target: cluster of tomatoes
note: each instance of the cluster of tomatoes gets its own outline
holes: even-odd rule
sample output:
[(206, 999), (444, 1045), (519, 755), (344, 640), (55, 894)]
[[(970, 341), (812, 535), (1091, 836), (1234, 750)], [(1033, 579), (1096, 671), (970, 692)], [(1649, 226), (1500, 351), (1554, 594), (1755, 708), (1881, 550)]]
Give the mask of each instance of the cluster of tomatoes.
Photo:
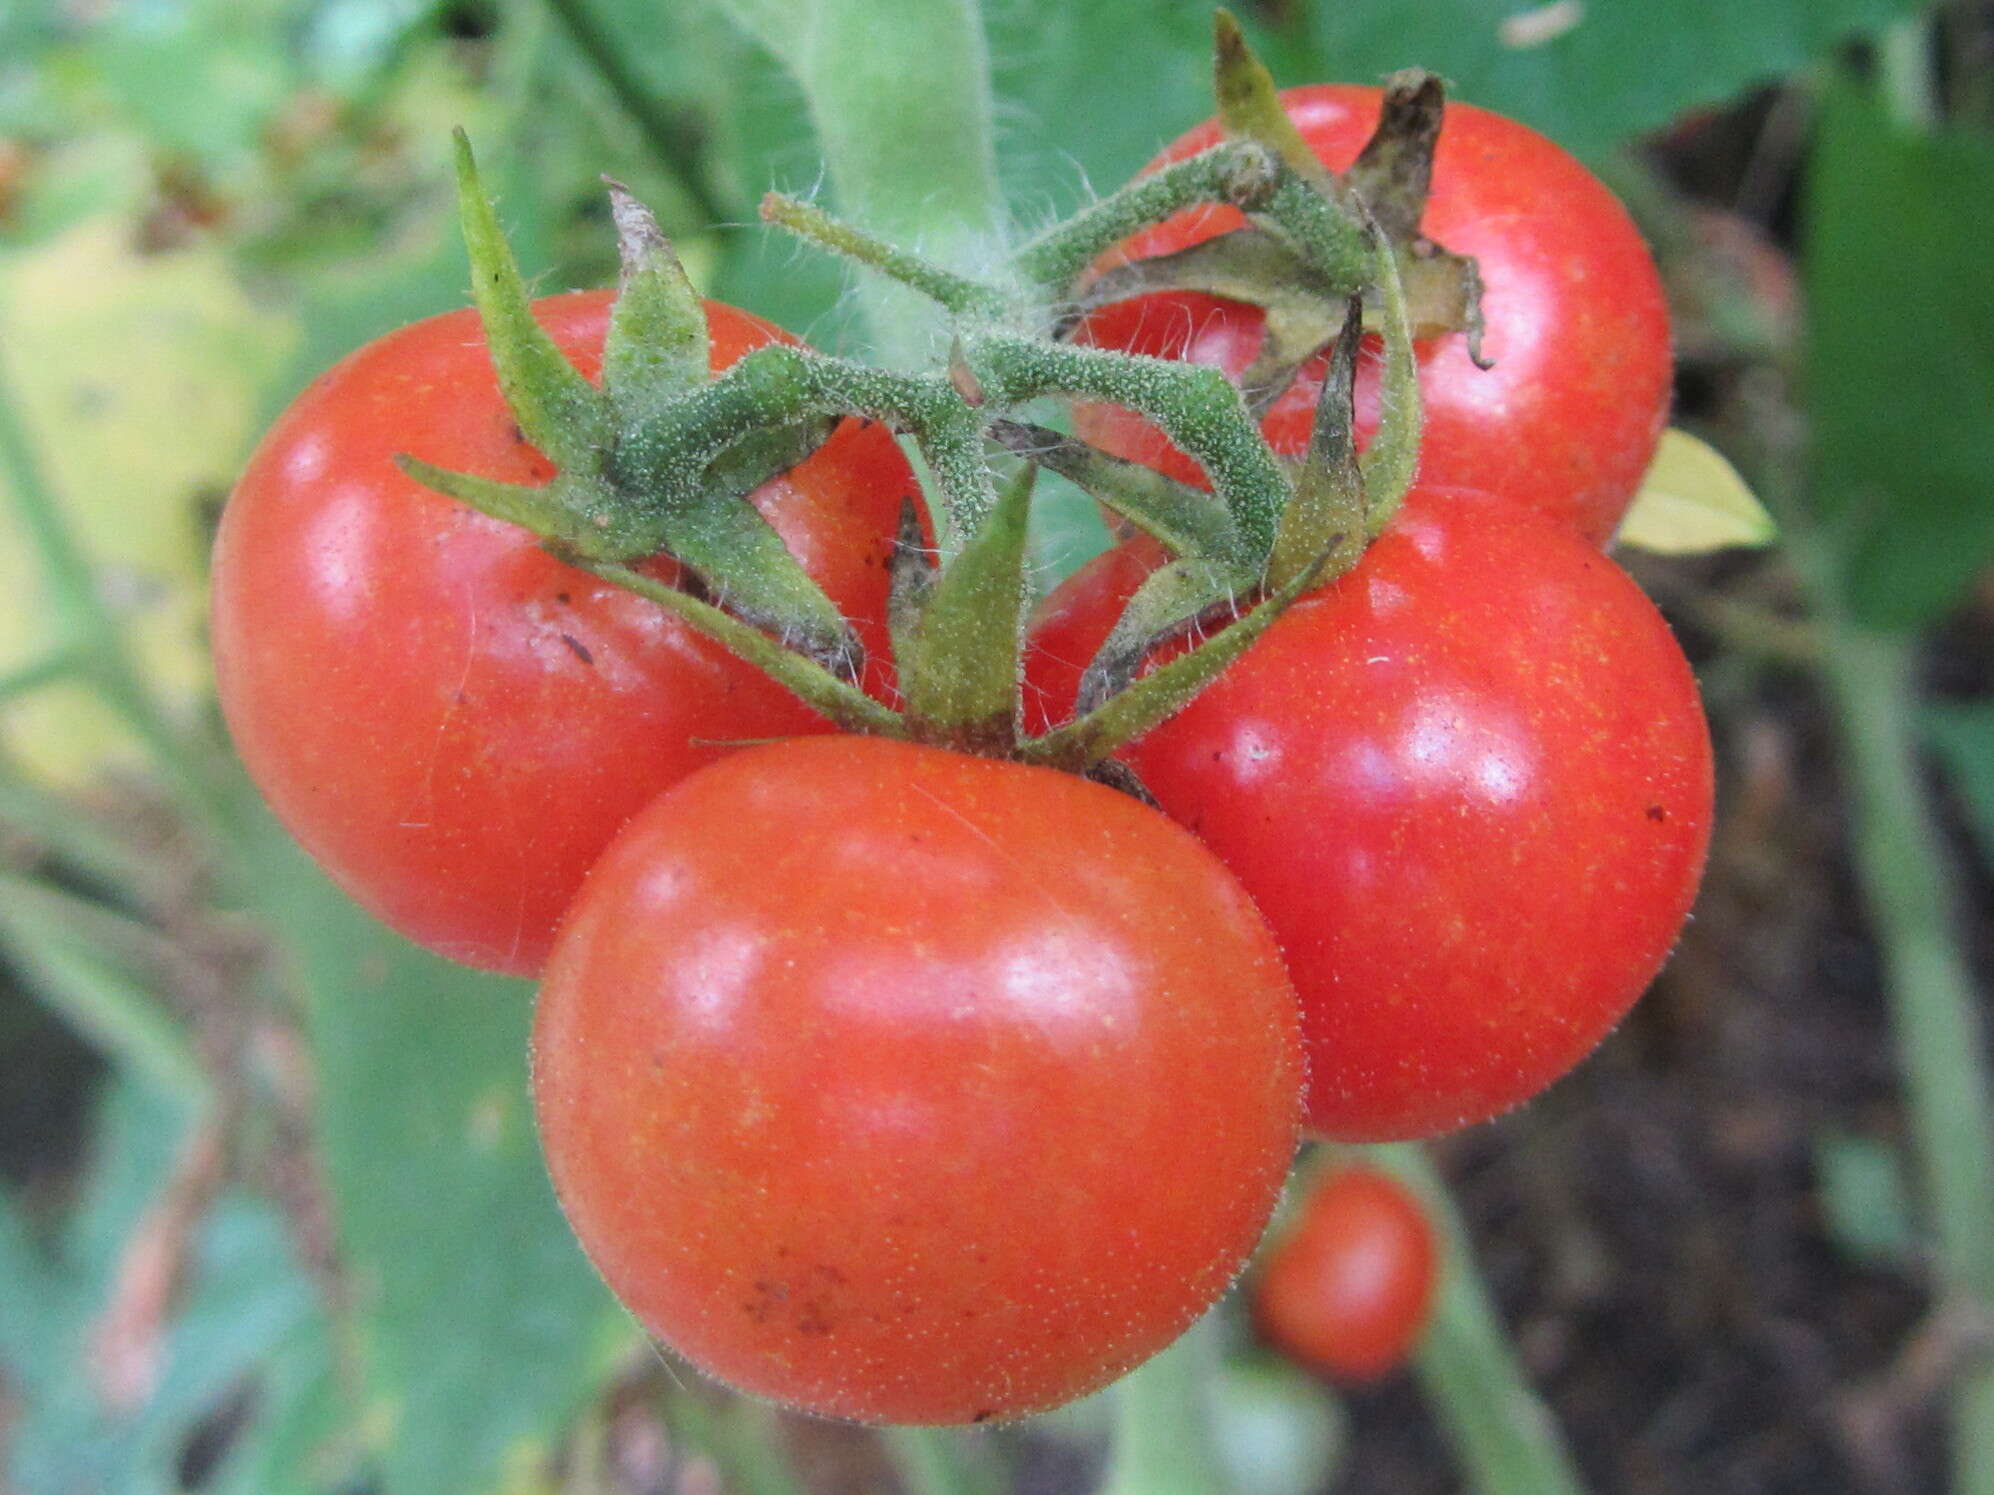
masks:
[[(1440, 141), (1424, 231), (1481, 264), (1489, 371), (1452, 335), (1421, 347), (1422, 481), (1354, 570), (1297, 603), (1191, 706), (1120, 753), (1161, 810), (1089, 778), (882, 737), (843, 736), (770, 681), (651, 602), (556, 560), (529, 533), (431, 493), (395, 467), (396, 453), (518, 484), (552, 476), (501, 398), (474, 313), (446, 315), (383, 338), (324, 375), (276, 425), (228, 504), (215, 557), (214, 640), (223, 704), (244, 761), (281, 819), (342, 886), (409, 937), (470, 965), (541, 977), (532, 1080), (546, 1155), (568, 1217), (604, 1278), (652, 1331), (706, 1370), (747, 1389), (830, 1415), (916, 1424), (1016, 1417), (1092, 1391), (1169, 1342), (1228, 1286), (1268, 1221), (1302, 1129), (1345, 1141), (1423, 1136), (1489, 1117), (1531, 1096), (1581, 1058), (1629, 1006), (1666, 956), (1698, 882), (1711, 808), (1710, 752), (1691, 674), (1656, 610), (1602, 551), (1650, 456), (1668, 401), (1668, 328), (1653, 267), (1619, 205), (1565, 155), (1517, 124), (1457, 106)], [(914, 477), (886, 429), (854, 419), (752, 500), (866, 644), (869, 690), (890, 699), (889, 566)], [(1163, 550), (1136, 537), (1077, 573), (1041, 607), (1023, 649), (1025, 730), (1068, 717), (1086, 665)], [(1256, 307), (1172, 291), (1095, 309), (1077, 341), (1244, 371), (1261, 336)], [(1328, 166), (1347, 168), (1377, 115), (1377, 90), (1314, 87), (1285, 96), (1291, 116)], [(540, 301), (534, 315), (583, 374), (597, 376), (612, 298), (589, 292)], [(1128, 411), (1081, 408), (1080, 431), (1101, 448), (1199, 482), (1199, 469)], [(1275, 451), (1303, 449), (1323, 372), (1317, 359), (1265, 413)], [(739, 310), (707, 305), (713, 369), (786, 335)], [(1134, 259), (1174, 251), (1236, 225), (1220, 208), (1183, 214), (1123, 247)], [(1359, 438), (1377, 423), (1368, 352), (1358, 382)], [(1206, 126), (1163, 159), (1213, 143)]]

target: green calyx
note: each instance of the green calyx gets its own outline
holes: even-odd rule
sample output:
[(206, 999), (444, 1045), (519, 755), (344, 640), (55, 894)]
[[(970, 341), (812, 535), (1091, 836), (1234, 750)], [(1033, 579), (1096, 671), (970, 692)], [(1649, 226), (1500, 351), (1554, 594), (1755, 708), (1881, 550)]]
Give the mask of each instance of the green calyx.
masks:
[[(1137, 791), (1111, 755), (1185, 705), (1304, 593), (1354, 566), (1412, 482), (1421, 426), (1413, 338), (1475, 323), (1474, 267), (1416, 236), (1442, 110), (1438, 82), (1422, 74), (1396, 79), (1377, 138), (1343, 178), (1323, 170), (1282, 111), (1272, 81), (1223, 11), (1217, 22), (1215, 75), (1226, 142), (1146, 177), (1020, 246), (1004, 271), (980, 280), (928, 262), (810, 204), (771, 194), (762, 217), (931, 299), (949, 319), (946, 365), (929, 372), (894, 371), (777, 343), (712, 374), (705, 309), (654, 217), (617, 183), (608, 184), (622, 259), (598, 385), (583, 377), (540, 326), (462, 134), (458, 138), (460, 205), (476, 297), (500, 386), (523, 432), (556, 466), (555, 478), (535, 488), (437, 468), (411, 453), (401, 465), (429, 487), (535, 533), (563, 560), (651, 599), (783, 685), (839, 727), (1086, 772)], [(842, 418), (880, 421), (920, 455), (926, 506), (908, 504), (896, 543), (888, 620), (902, 705), (891, 708), (858, 687), (864, 661), (853, 630), (751, 502), (758, 487), (810, 458)], [(1032, 480), (1041, 466), (1062, 475), (1163, 546), (1168, 558), (1137, 590), (1084, 675), (1076, 718), (1035, 739), (1020, 724)], [(1241, 388), (1216, 369), (1078, 345), (1070, 334), (1091, 307), (1161, 289), (1195, 289), (1266, 308), (1266, 338)], [(1043, 423), (1036, 409), (1046, 400), (1111, 402), (1151, 421), (1205, 470), (1210, 492), (1100, 451)], [(1205, 202), (1238, 207), (1250, 225), (1179, 253), (1094, 271), (1095, 261), (1128, 236)], [(1330, 351), (1312, 446), (1298, 462), (1275, 457), (1256, 421), (1303, 363)], [(1384, 335), (1381, 430), (1358, 455), (1351, 408), (1357, 342), (1367, 329)], [(687, 580), (673, 585), (637, 563), (662, 554), (678, 562)], [(1151, 668), (1158, 646), (1190, 636), (1199, 642)]]
[(639, 459), (654, 429), (669, 424), (709, 386), (708, 332), (702, 303), (652, 215), (617, 183), (609, 186), (621, 257), (620, 285), (605, 338), (601, 387), (584, 378), (534, 318), (526, 285), (480, 182), (469, 142), (460, 130), (455, 138), (460, 214), (472, 271), (473, 289), (499, 385), (524, 435), (556, 465), (556, 478), (537, 489), (441, 470), (413, 455), (401, 459), (404, 470), (431, 487), (496, 517), (534, 529), (555, 552), (578, 563), (617, 565), (665, 553), (686, 566), (709, 595), (724, 597), (735, 615), (789, 639), (839, 678), (855, 679), (862, 661), (860, 647), (842, 616), (746, 497), (748, 493), (808, 455), (825, 433), (820, 423), (759, 424), (720, 434), (690, 482), (660, 483)]

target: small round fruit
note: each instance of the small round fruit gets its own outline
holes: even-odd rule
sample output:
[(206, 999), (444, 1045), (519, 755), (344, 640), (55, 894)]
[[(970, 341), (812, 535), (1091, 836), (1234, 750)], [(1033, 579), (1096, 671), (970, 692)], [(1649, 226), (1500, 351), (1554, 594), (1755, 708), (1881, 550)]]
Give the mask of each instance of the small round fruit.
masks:
[[(1238, 662), (1177, 715), (1122, 751), (1164, 810), (1199, 835), (1246, 886), (1281, 941), (1303, 1010), (1311, 1129), (1342, 1141), (1380, 1141), (1430, 1135), (1489, 1118), (1535, 1095), (1586, 1056), (1646, 988), (1677, 937), (1700, 881), (1712, 813), (1712, 755), (1694, 679), (1664, 620), (1624, 572), (1565, 527), (1485, 496), (1419, 489), (1349, 575), (1297, 602)], [(1070, 707), (1073, 680), (1140, 576), (1140, 559), (1109, 555), (1079, 572), (1045, 603), (1027, 664), (1031, 709), (1052, 722)]]
[[(1470, 104), (1446, 106), (1422, 230), (1454, 252), (1475, 257), (1485, 285), (1487, 371), (1474, 366), (1461, 333), (1421, 342), (1418, 352), (1425, 421), (1421, 481), (1480, 488), (1569, 524), (1598, 545), (1609, 540), (1651, 460), (1671, 402), (1671, 347), (1666, 302), (1658, 273), (1635, 225), (1613, 195), (1569, 154), (1525, 126)], [(1264, 317), (1258, 307), (1199, 294), (1171, 292), (1115, 303), (1089, 314), (1079, 337), (1095, 345), (1215, 365), (1239, 378), (1259, 351)], [(1382, 93), (1375, 87), (1316, 85), (1283, 92), (1284, 105), (1310, 147), (1333, 170), (1354, 162), (1377, 121)], [(1079, 432), (1097, 445), (1189, 481), (1202, 481), (1200, 470), (1151, 425), (1116, 407), (1086, 406), (1076, 415)], [(1306, 449), (1325, 367), (1317, 357), (1268, 411), (1262, 426), (1276, 450), (1296, 455)], [(1127, 241), (1121, 253), (1135, 260), (1179, 251), (1243, 223), (1231, 207), (1191, 209)], [(1378, 350), (1372, 338), (1359, 358), (1358, 440), (1368, 442), (1378, 423)], [(1150, 169), (1210, 147), (1220, 139), (1217, 123), (1207, 121), (1165, 149)]]
[[(522, 437), (500, 394), (476, 313), (464, 310), (413, 324), (360, 350), (307, 388), (266, 437), (226, 506), (214, 556), (212, 625), (221, 703), (244, 764), (281, 821), (355, 900), (417, 942), (466, 964), (524, 975), (537, 971), (575, 888), (620, 825), (668, 785), (744, 740), (831, 730), (783, 690), (649, 601), (554, 560), (531, 534), (425, 489), (393, 465), (397, 452), (504, 482), (544, 483), (553, 469)], [(886, 561), (911, 473), (886, 431), (847, 423), (812, 457), (752, 496), (808, 570), (854, 623), (877, 666), (885, 665)], [(534, 314), (583, 373), (596, 377), (612, 296), (593, 291), (541, 300)], [(712, 362), (717, 369), (786, 334), (736, 309), (708, 304)], [(668, 579), (676, 569), (661, 560), (646, 569)]]
[(633, 820), (588, 879), (550, 960), (534, 1028), (534, 1093), (546, 1156), (569, 1221), (606, 1282), (656, 1336), (707, 1372), (742, 1389), (825, 1415), (891, 1423), (969, 1423), (1031, 1414), (1093, 1391), (1169, 1343), (1225, 1289), (1265, 1225), (1296, 1144), (1301, 1074), (1293, 997), (1272, 938), (1245, 893), (1192, 836), (1130, 798), (1074, 776), (879, 739), (820, 737), (743, 751), (689, 778)]
[(1297, 1362), (1341, 1383), (1359, 1384), (1384, 1378), (1404, 1365), (1427, 1321), (1436, 1283), (1438, 1253), (1432, 1228), (1420, 1203), (1390, 1175), (1364, 1166), (1338, 1168), (1313, 1184), (1296, 1209), (1293, 1225), (1269, 1243), (1253, 1280), (1253, 1312), (1263, 1335)]

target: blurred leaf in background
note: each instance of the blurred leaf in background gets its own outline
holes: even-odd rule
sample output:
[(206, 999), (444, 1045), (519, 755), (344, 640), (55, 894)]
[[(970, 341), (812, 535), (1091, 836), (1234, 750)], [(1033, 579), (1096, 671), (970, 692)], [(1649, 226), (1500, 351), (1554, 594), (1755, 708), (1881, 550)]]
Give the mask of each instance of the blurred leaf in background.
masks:
[(389, 1489), (440, 1495), (489, 1489), (508, 1466), (544, 1461), (553, 1437), (637, 1334), (590, 1269), (555, 1203), (535, 1138), (525, 1079), (530, 990), (524, 983), (474, 972), (429, 955), (382, 928), (329, 884), (277, 826), (264, 821), (256, 850), (261, 916), (290, 935), (293, 973), (304, 993), (319, 1093), (319, 1148), (336, 1224), (347, 1309), (356, 1319), (364, 1424)]
[(1965, 133), (1914, 133), (1893, 122), (1878, 103), (1845, 83), (1825, 92), (1808, 178), (1804, 270), (1809, 309), (1805, 368), (1812, 440), (1811, 492), (1844, 560), (1845, 599), (1862, 622), (1884, 628), (1911, 628), (1930, 621), (1956, 602), (1968, 580), (1994, 557), (1994, 505), (1988, 498), (1994, 451), (1994, 279), (1988, 272), (1988, 234), (1994, 222), (1994, 136)]
[[(218, 503), (251, 439), (267, 382), (284, 364), (297, 333), (290, 318), (254, 303), (232, 273), (227, 255), (212, 243), (151, 255), (138, 249), (127, 215), (103, 211), (0, 263), (0, 371), (16, 395), (44, 482), (57, 495), (78, 538), (99, 568), (98, 579), (158, 691), (189, 715), (208, 690), (202, 612), (207, 544), (200, 511)], [(10, 709), (4, 721), (5, 743), (31, 770), (74, 785), (93, 777), (126, 734), (116, 720), (80, 686), (41, 694)], [(39, 559), (12, 508), (0, 512), (0, 592), (17, 602), (0, 614), (0, 672), (22, 668), (65, 641), (53, 635)]]

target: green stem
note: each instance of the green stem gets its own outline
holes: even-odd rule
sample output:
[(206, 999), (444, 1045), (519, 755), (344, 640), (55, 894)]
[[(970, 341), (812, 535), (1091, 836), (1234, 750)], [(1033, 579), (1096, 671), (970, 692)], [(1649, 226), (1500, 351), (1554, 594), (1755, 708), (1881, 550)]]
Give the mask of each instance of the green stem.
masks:
[(774, 1408), (746, 1397), (733, 1397), (717, 1408), (696, 1392), (676, 1390), (665, 1401), (665, 1417), (674, 1434), (706, 1455), (717, 1467), (731, 1495), (806, 1495), (804, 1484), (793, 1467), (783, 1440), (779, 1414)]
[(191, 746), (176, 729), (132, 662), (117, 622), (102, 600), (89, 562), (48, 483), (18, 409), (6, 371), (0, 367), (0, 473), (48, 583), (60, 652), (74, 658), (78, 669), (124, 719), (183, 800), (215, 822), (223, 819), (224, 802), (218, 789), (198, 770)]
[(1929, 130), (1939, 123), (1939, 105), (1931, 67), (1929, 22), (1918, 15), (1894, 23), (1883, 32), (1878, 45), (1878, 79), (1891, 114), (1898, 124), (1912, 130)]
[(0, 676), (0, 706), (33, 694), (47, 686), (75, 676), (81, 663), (73, 651), (56, 646), (40, 658)]
[[(788, 65), (808, 101), (836, 193), (845, 213), (889, 241), (910, 245), (944, 266), (973, 272), (988, 260), (998, 241), (1003, 209), (996, 168), (987, 44), (974, 0), (723, 0), (722, 7)], [(932, 310), (898, 286), (869, 281), (860, 287), (876, 341), (892, 362), (914, 362), (927, 346), (937, 323)]]
[(882, 1439), (896, 1466), (906, 1495), (999, 1495), (999, 1483), (967, 1459), (958, 1441), (960, 1435), (941, 1429), (921, 1427), (889, 1427), (882, 1430)]
[[(1851, 805), (1854, 861), (1880, 954), (1912, 1122), (1924, 1200), (1936, 1232), (1941, 1293), (1987, 1312), (1994, 1303), (1994, 1084), (1985, 1059), (1987, 1037), (1972, 970), (1956, 930), (1947, 890), (1959, 886), (1921, 780), (1918, 697), (1913, 641), (1862, 627), (1841, 610), (1832, 559), (1809, 522), (1790, 511), (1781, 517), (1789, 549), (1811, 588), (1822, 639), (1821, 676), (1835, 702)], [(1982, 1364), (1963, 1371), (1953, 1390), (1953, 1488), (1957, 1495), (1994, 1495), (1994, 1367)]]
[(993, 406), (1011, 406), (1046, 395), (1075, 396), (1120, 404), (1153, 420), (1171, 439), (1204, 468), (1215, 493), (1233, 516), (1237, 551), (1213, 558), (1237, 569), (1248, 587), (1258, 582), (1290, 492), (1289, 484), (1237, 390), (1219, 369), (1059, 344), (984, 329), (964, 330), (964, 345), (972, 367)]
[(1008, 308), (1008, 299), (997, 288), (956, 274), (849, 224), (805, 202), (772, 191), (762, 199), (760, 217), (826, 249), (864, 264), (936, 302), (954, 314), (977, 312), (1001, 317)]
[(1055, 300), (1068, 294), (1073, 282), (1101, 255), (1128, 237), (1163, 221), (1175, 213), (1194, 206), (1234, 200), (1257, 185), (1270, 189), (1278, 168), (1265, 148), (1249, 143), (1226, 143), (1166, 166), (1097, 201), (1023, 245), (1013, 256), (1018, 272)]
[(1216, 1320), (1209, 1314), (1176, 1342), (1119, 1383), (1113, 1392), (1116, 1415), (1114, 1442), (1109, 1468), (1098, 1495), (1224, 1495), (1233, 1488), (1217, 1460), (1210, 1392), (1217, 1370)]
[(1414, 1143), (1365, 1148), (1363, 1155), (1388, 1169), (1420, 1196), (1441, 1240), (1444, 1261), (1433, 1310), (1417, 1356), (1417, 1373), (1479, 1495), (1580, 1495), (1584, 1489), (1552, 1415), (1530, 1385), (1474, 1264), (1471, 1240), (1425, 1150)]
[(730, 216), (701, 167), (705, 156), (697, 133), (660, 102), (625, 60), (625, 52), (609, 35), (584, 0), (544, 0), (547, 8), (565, 28), (571, 41), (593, 67), (622, 108), (643, 135), (648, 149), (707, 222), (716, 223)]
[(696, 503), (700, 473), (732, 443), (753, 432), (795, 423), (815, 415), (858, 416), (877, 420), (915, 437), (933, 476), (938, 537), (944, 557), (954, 554), (962, 537), (973, 533), (997, 502), (984, 454), (980, 420), (946, 377), (899, 373), (780, 345), (759, 348), (626, 439), (618, 458), (635, 487)]
[[(1936, 1232), (1942, 1308), (1948, 1298), (1983, 1316), (1994, 1310), (1994, 1078), (1985, 1059), (1987, 1035), (1970, 962), (1958, 933), (1948, 891), (1960, 885), (1920, 779), (1920, 705), (1912, 640), (1865, 627), (1845, 612), (1838, 556), (1797, 504), (1778, 504), (1788, 548), (1808, 587), (1823, 639), (1822, 678), (1837, 705), (1842, 752), (1851, 793), (1855, 865), (1884, 965), (1886, 988), (1912, 1121), (1926, 1207)], [(1984, 1355), (1961, 1370), (1952, 1387), (1952, 1487), (1956, 1495), (1994, 1495), (1994, 1367)], [(1926, 21), (1914, 17), (1887, 32), (1879, 57), (1882, 87), (1896, 123), (1909, 130), (1930, 129), (1938, 120)], [(1776, 503), (1784, 484), (1766, 485)]]

